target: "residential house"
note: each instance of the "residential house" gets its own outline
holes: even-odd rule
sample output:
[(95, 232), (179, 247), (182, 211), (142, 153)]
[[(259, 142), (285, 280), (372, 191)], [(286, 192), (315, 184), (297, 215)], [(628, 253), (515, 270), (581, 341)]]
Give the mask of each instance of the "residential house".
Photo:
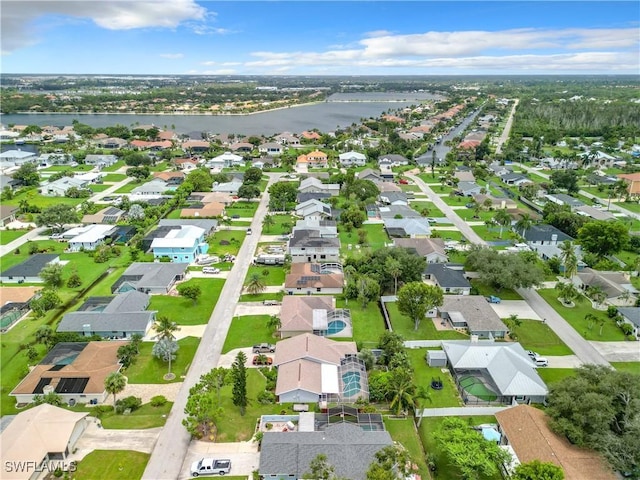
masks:
[(187, 199), (188, 202), (201, 203), (222, 203), (225, 207), (231, 205), (235, 201), (231, 195), (221, 192), (192, 192)]
[(109, 206), (93, 214), (84, 215), (82, 218), (82, 224), (114, 224), (122, 220), (126, 213), (125, 211), (113, 206)]
[(418, 166), (425, 169), (430, 169), (432, 165), (437, 168), (437, 167), (441, 167), (446, 165), (446, 160), (443, 158), (433, 156), (433, 151), (428, 151), (415, 159)]
[(449, 265), (442, 263), (428, 263), (424, 272), (424, 278), (431, 281), (442, 290), (445, 294), (466, 295), (470, 295), (471, 285), (465, 276), (463, 267), (459, 265)]
[(380, 184), (383, 181), (379, 171), (374, 170), (370, 168), (367, 168), (356, 174), (357, 178), (361, 180), (367, 180), (371, 181), (376, 184)]
[(331, 220), (320, 220), (316, 218), (303, 218), (305, 219), (298, 220), (293, 228), (294, 233), (299, 230), (317, 230), (320, 237), (325, 238), (338, 238), (337, 223)]
[[(368, 425), (342, 421), (338, 418), (332, 421), (316, 422), (313, 417), (309, 422), (303, 422), (302, 415), (319, 415), (311, 413), (302, 413), (300, 425), (313, 425), (319, 423), (324, 427), (320, 430), (311, 429), (307, 431), (283, 432), (267, 431), (262, 438), (258, 475), (265, 480), (285, 479), (298, 480), (306, 478), (311, 462), (320, 454), (325, 455), (329, 464), (333, 466), (337, 477), (355, 480), (365, 480), (367, 471), (375, 458), (375, 454), (382, 449), (393, 444), (391, 437), (384, 429), (384, 424)], [(361, 415), (352, 415), (359, 420)]]
[(615, 220), (617, 217), (608, 211), (598, 209), (588, 205), (585, 205), (574, 208), (574, 212), (580, 215), (589, 217), (595, 220)]
[(3, 332), (24, 315), (30, 311), (30, 302), (40, 296), (41, 287), (36, 287), (32, 286), (28, 287), (10, 286), (12, 287), (0, 286), (0, 298), (2, 303), (0, 306), (0, 325)]
[[(3, 480), (26, 480), (37, 477), (43, 472), (51, 472), (75, 450), (77, 443), (87, 428), (94, 420), (87, 412), (77, 412), (45, 403), (20, 412), (7, 422), (0, 435), (0, 442), (3, 446), (0, 455), (0, 460), (3, 466)], [(22, 464), (24, 468), (17, 468)]]
[(389, 205), (387, 206), (381, 206), (378, 208), (380, 217), (384, 220), (393, 219), (423, 218), (420, 214), (406, 205)]
[(331, 193), (321, 192), (299, 192), (296, 197), (296, 201), (300, 204), (304, 203), (310, 200), (318, 200), (323, 202), (331, 197)]
[(168, 187), (176, 187), (180, 185), (184, 182), (185, 177), (185, 173), (182, 171), (171, 171), (167, 172), (154, 172), (153, 175), (154, 179), (158, 179), (162, 180), (166, 183)]
[(448, 257), (446, 253), (444, 242), (441, 238), (394, 238), (393, 243), (395, 247), (410, 249), (426, 259), (427, 264), (436, 263), (444, 263), (448, 261)]
[(340, 268), (335, 265), (330, 264), (327, 266), (321, 264), (303, 263), (292, 263), (290, 271), (285, 278), (285, 290), (288, 295), (335, 294), (342, 294), (344, 283), (344, 276)]
[(122, 366), (117, 356), (117, 350), (128, 343), (123, 341), (101, 342), (62, 342), (55, 345), (39, 364), (35, 366), (13, 390), (9, 395), (15, 398), (18, 405), (32, 403), (35, 395), (42, 395), (51, 392), (57, 393), (66, 404), (101, 404), (107, 399), (108, 394), (105, 390), (105, 379), (112, 373), (120, 371)]
[[(22, 184), (22, 181), (17, 179), (12, 178), (10, 175), (4, 175), (0, 174), (0, 191), (4, 191), (6, 189), (13, 191), (17, 190)], [(4, 226), (1, 223), (0, 226)]]
[(317, 200), (312, 199), (296, 205), (295, 210), (295, 214), (300, 217), (319, 220), (324, 220), (332, 218), (332, 210), (330, 205)]
[(295, 146), (299, 146), (300, 142), (299, 138), (290, 132), (284, 132), (280, 134), (275, 137), (276, 142), (282, 145)]
[(288, 253), (291, 255), (293, 263), (319, 262), (338, 262), (340, 258), (340, 240), (337, 238), (327, 238), (321, 237), (318, 230), (312, 229), (310, 230), (298, 230), (292, 233), (288, 243)]
[(458, 170), (454, 173), (454, 177), (458, 179), (460, 183), (461, 182), (473, 182), (477, 181), (472, 171), (468, 170)]
[(626, 165), (626, 162), (617, 157), (613, 156), (601, 151), (597, 151), (595, 152), (584, 152), (578, 155), (578, 157), (587, 158), (590, 166), (596, 166), (602, 168), (607, 168), (620, 167)]
[(388, 205), (392, 205), (396, 206), (401, 205), (407, 206), (409, 202), (407, 196), (404, 192), (381, 192), (378, 198), (382, 204)]
[(233, 144), (229, 147), (231, 151), (241, 153), (251, 153), (251, 151), (256, 147), (252, 144), (247, 142), (238, 142)]
[(576, 273), (576, 280), (577, 286), (584, 290), (591, 288), (598, 288), (602, 290), (606, 296), (607, 301), (612, 304), (623, 306), (627, 305), (632, 301), (639, 292), (633, 285), (627, 275), (621, 272), (595, 270), (587, 267)]
[(213, 192), (226, 193), (230, 195), (237, 196), (238, 192), (240, 188), (243, 184), (242, 180), (235, 177), (229, 182), (221, 183), (214, 182), (213, 188)]
[[(566, 240), (573, 241), (574, 239), (552, 225), (544, 224), (536, 224), (526, 229), (523, 236), (529, 246), (533, 247), (535, 245), (557, 245), (564, 242)], [(523, 232), (517, 232), (521, 234)]]
[(198, 257), (207, 253), (209, 246), (205, 239), (205, 230), (199, 227), (188, 225), (184, 225), (179, 229), (172, 229), (163, 237), (156, 237), (152, 242), (150, 247), (155, 259), (169, 258), (172, 262), (183, 263), (194, 263)]
[(225, 205), (218, 202), (211, 202), (207, 203), (193, 203), (187, 208), (183, 208), (180, 213), (180, 218), (189, 217), (209, 218), (222, 217), (225, 215)]
[(509, 165), (502, 165), (497, 162), (495, 162), (490, 164), (487, 168), (495, 175), (501, 177), (508, 174), (513, 173), (513, 168)]
[(481, 194), (484, 188), (474, 182), (460, 181), (457, 186), (457, 190), (462, 196), (471, 197), (475, 195)]
[(83, 230), (79, 234), (70, 239), (68, 245), (68, 250), (72, 252), (85, 251), (94, 251), (98, 246), (103, 244), (108, 238), (112, 238), (117, 229), (112, 225), (92, 224), (85, 227), (79, 227)]
[[(345, 403), (352, 403), (359, 398), (366, 401), (368, 397), (368, 386), (366, 370), (363, 363), (357, 358), (357, 347), (355, 342), (336, 341), (309, 333), (305, 333), (282, 340), (278, 343), (273, 362), (278, 370), (278, 375), (275, 392), (279, 403), (316, 403), (320, 401), (329, 401)], [(349, 382), (348, 378), (359, 376), (359, 382)]]
[(140, 150), (161, 151), (173, 148), (173, 142), (168, 140), (158, 141), (131, 140), (130, 145), (133, 149)]
[(73, 155), (68, 154), (56, 153), (44, 153), (46, 154), (41, 154), (36, 158), (36, 162), (38, 166), (44, 168), (55, 165), (61, 165), (76, 166), (77, 164)]
[(162, 219), (159, 223), (159, 227), (181, 228), (184, 226), (195, 226), (201, 228), (205, 231), (205, 236), (207, 236), (214, 232), (218, 225), (218, 221), (214, 219)]
[(627, 185), (627, 192), (629, 196), (636, 196), (640, 195), (640, 172), (636, 173), (628, 174), (618, 174), (617, 178), (624, 180)]
[(490, 195), (486, 194), (479, 194), (473, 196), (474, 201), (479, 205), (483, 205), (486, 200), (491, 200), (491, 208), (496, 209), (501, 209), (514, 210), (518, 208), (517, 202), (507, 197), (494, 197)]
[(25, 260), (17, 265), (8, 268), (0, 273), (0, 279), (2, 283), (42, 283), (43, 281), (39, 276), (42, 269), (51, 263), (59, 263), (59, 254), (35, 254), (30, 256)]
[(535, 461), (555, 464), (563, 470), (565, 480), (614, 480), (618, 478), (610, 469), (600, 454), (594, 451), (573, 445), (564, 437), (552, 431), (550, 427), (550, 419), (543, 410), (526, 405), (519, 405), (495, 413), (501, 435), (500, 444), (508, 447), (514, 458), (513, 464), (529, 463)]
[(394, 218), (383, 218), (383, 221), (386, 232), (391, 237), (427, 238), (431, 235), (430, 225), (426, 218), (402, 218), (398, 219)]
[(66, 176), (46, 184), (40, 190), (43, 195), (50, 196), (65, 196), (70, 188), (81, 189), (88, 189), (89, 182), (78, 177), (66, 177)]
[(587, 175), (585, 179), (586, 183), (590, 185), (602, 185), (606, 187), (615, 184), (618, 179), (614, 177), (609, 176), (599, 171), (595, 172)]
[(280, 143), (269, 142), (259, 145), (258, 150), (261, 155), (277, 156), (281, 155), (284, 151), (283, 147)]
[(33, 152), (12, 149), (0, 153), (0, 168), (6, 168), (15, 166), (18, 167), (25, 163), (36, 163), (37, 154)]
[(87, 165), (92, 165), (101, 169), (114, 165), (119, 159), (114, 155), (91, 154), (87, 154), (83, 162)]
[(213, 170), (220, 170), (224, 168), (227, 168), (244, 166), (245, 162), (244, 157), (227, 151), (222, 154), (215, 157), (207, 161), (206, 166)]
[(172, 160), (172, 162), (178, 170), (185, 172), (190, 172), (197, 169), (199, 165), (199, 161), (195, 158), (178, 158)]
[(486, 404), (488, 400), (474, 396), (460, 384), (461, 380), (469, 382), (468, 377), (475, 377), (475, 382), (483, 384), (485, 390), (492, 392), (495, 398), (494, 402), (512, 406), (514, 400), (521, 404), (536, 403), (543, 403), (548, 395), (548, 388), (537, 372), (534, 363), (519, 343), (515, 342), (508, 343), (487, 341), (442, 341), (442, 347), (447, 356), (448, 364), (465, 404)]
[(124, 148), (126, 147), (128, 143), (125, 139), (114, 137), (104, 137), (106, 138), (101, 138), (94, 141), (94, 144), (99, 148), (107, 149), (112, 150)]
[(366, 155), (362, 154), (361, 152), (350, 151), (345, 153), (339, 154), (339, 162), (343, 167), (360, 166), (364, 166), (366, 163)]
[(300, 135), (303, 139), (309, 140), (316, 141), (321, 139), (321, 135), (318, 132), (314, 131), (303, 131)]
[(581, 207), (585, 205), (583, 202), (569, 195), (561, 193), (555, 193), (553, 194), (546, 194), (545, 197), (550, 201), (559, 205), (568, 205), (572, 210), (576, 208)]
[(187, 152), (199, 154), (207, 152), (211, 147), (209, 142), (204, 140), (188, 140), (183, 142), (181, 146), (183, 150)]
[[(536, 244), (532, 244), (531, 249), (537, 253), (540, 258), (546, 262), (552, 258), (556, 257), (558, 259), (562, 258), (562, 252), (559, 244), (552, 244), (554, 245), (546, 244), (542, 245)], [(573, 244), (573, 249), (577, 259), (578, 260), (577, 267), (578, 272), (582, 271), (587, 265), (587, 264), (583, 262), (583, 253), (580, 245)], [(564, 265), (560, 265), (560, 272), (564, 274)]]
[(129, 339), (136, 334), (145, 336), (155, 321), (156, 311), (148, 311), (150, 296), (137, 290), (131, 290), (112, 297), (91, 297), (77, 310), (64, 315), (57, 328), (57, 332), (71, 332), (86, 336), (98, 335), (108, 339)]
[(379, 156), (378, 163), (380, 165), (382, 164), (393, 167), (404, 166), (409, 164), (409, 160), (405, 157), (401, 155), (397, 154), (387, 154)]
[(327, 168), (328, 156), (324, 152), (317, 150), (309, 153), (305, 155), (305, 154), (300, 155), (297, 160), (299, 162), (302, 156), (306, 161), (308, 167), (313, 168)]
[(640, 307), (618, 307), (617, 312), (623, 317), (623, 321), (631, 325), (633, 329), (631, 334), (640, 341)]
[[(485, 298), (481, 296), (472, 295), (446, 295), (442, 306), (437, 307), (437, 312), (442, 319), (450, 324), (453, 328), (463, 330), (480, 338), (504, 338), (509, 330)], [(435, 317), (433, 310), (428, 313), (429, 316)]]
[(14, 206), (8, 205), (0, 205), (0, 226), (3, 227), (12, 222), (16, 221), (16, 215), (20, 209)]
[(116, 282), (112, 285), (111, 290), (112, 294), (127, 292), (131, 290), (137, 290), (149, 294), (166, 294), (172, 289), (176, 282), (183, 280), (186, 274), (188, 263), (165, 263), (133, 262), (125, 271)]
[(303, 179), (298, 189), (298, 192), (305, 193), (317, 192), (328, 193), (332, 196), (338, 196), (340, 191), (340, 184), (331, 184), (323, 183), (318, 179), (314, 177), (310, 177)]
[(518, 173), (509, 173), (501, 177), (502, 182), (508, 185), (520, 186), (533, 183), (529, 178), (522, 174)]
[(330, 296), (296, 296), (292, 295), (283, 297), (279, 318), (282, 326), (278, 329), (279, 338), (286, 338), (307, 333), (329, 337), (352, 337), (352, 332), (351, 318), (349, 309), (337, 309), (335, 305), (335, 298)]
[(152, 197), (151, 196), (157, 197), (162, 195), (169, 190), (173, 190), (176, 188), (169, 185), (163, 180), (158, 178), (145, 183), (136, 187), (131, 190), (131, 195), (136, 196)]

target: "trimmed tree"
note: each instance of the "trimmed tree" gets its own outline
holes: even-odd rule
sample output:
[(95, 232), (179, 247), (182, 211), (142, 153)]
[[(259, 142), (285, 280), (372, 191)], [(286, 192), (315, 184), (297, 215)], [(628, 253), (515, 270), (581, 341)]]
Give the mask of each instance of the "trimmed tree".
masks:
[(443, 302), (443, 295), (442, 291), (439, 287), (425, 284), (421, 282), (410, 282), (402, 287), (398, 293), (398, 300), (397, 304), (399, 312), (411, 318), (414, 322), (414, 330), (418, 330), (421, 321), (425, 316), (428, 311), (437, 306), (441, 306)]
[(118, 372), (113, 372), (107, 376), (104, 381), (105, 391), (109, 394), (113, 395), (113, 403), (115, 409), (116, 399), (116, 395), (124, 390), (127, 382), (126, 377), (122, 373)]
[(201, 289), (199, 285), (191, 284), (180, 284), (177, 288), (180, 295), (188, 299), (192, 300), (193, 304), (195, 305), (202, 293)]
[(60, 203), (57, 203), (43, 210), (36, 218), (36, 226), (45, 226), (50, 227), (57, 232), (61, 232), (66, 224), (78, 223), (79, 219), (79, 215), (74, 206)]
[(233, 404), (239, 408), (242, 416), (245, 414), (246, 406), (248, 405), (247, 388), (247, 372), (246, 365), (247, 357), (243, 352), (239, 352), (236, 357), (235, 361), (233, 363), (231, 373), (233, 381), (232, 394), (232, 398)]

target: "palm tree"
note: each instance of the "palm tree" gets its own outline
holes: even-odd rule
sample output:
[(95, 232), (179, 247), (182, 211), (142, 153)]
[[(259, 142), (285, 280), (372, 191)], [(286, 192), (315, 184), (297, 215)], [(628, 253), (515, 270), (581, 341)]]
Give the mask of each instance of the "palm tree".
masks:
[(558, 291), (559, 297), (563, 300), (563, 304), (571, 304), (574, 299), (578, 298), (579, 294), (575, 286), (572, 282), (558, 282), (556, 285), (556, 290)]
[(276, 315), (271, 315), (268, 321), (267, 322), (267, 327), (275, 333), (276, 332), (281, 328), (281, 322), (280, 318)]
[(602, 288), (598, 286), (590, 286), (588, 289), (588, 293), (590, 298), (598, 305), (600, 305), (604, 302), (607, 297), (606, 294)]
[(397, 295), (398, 278), (402, 273), (402, 267), (399, 261), (392, 257), (388, 257), (385, 263), (385, 269), (394, 279), (394, 295)]
[(104, 382), (105, 390), (108, 394), (112, 394), (113, 398), (114, 408), (116, 403), (116, 395), (124, 390), (127, 382), (126, 377), (122, 373), (118, 372), (113, 372), (106, 377)]
[(162, 315), (157, 317), (153, 327), (156, 333), (156, 338), (160, 340), (168, 339), (169, 340), (173, 340), (177, 337), (173, 334), (181, 329), (175, 322), (171, 321), (167, 316)]
[(587, 322), (587, 326), (588, 330), (591, 330), (598, 319), (594, 314), (589, 313), (587, 314), (586, 314), (584, 318)]
[[(429, 390), (422, 385), (417, 387), (415, 395), (415, 400), (421, 400), (417, 404), (417, 408), (424, 408), (424, 404), (423, 400), (426, 400), (431, 403), (432, 401)], [(418, 420), (417, 427), (419, 428), (423, 417), (421, 414)]]
[(262, 280), (262, 278), (259, 274), (255, 273), (251, 275), (249, 281), (245, 286), (247, 292), (252, 295), (257, 295), (265, 290), (266, 286)]
[(396, 369), (390, 378), (388, 386), (388, 391), (392, 398), (390, 404), (390, 408), (397, 416), (404, 410), (411, 411), (415, 409), (417, 404), (416, 387), (413, 381), (411, 373), (405, 369)]
[(627, 192), (627, 183), (622, 179), (621, 179), (617, 181), (612, 185), (612, 192), (613, 194), (618, 196), (618, 201), (621, 201), (623, 194), (624, 196)]
[(274, 225), (276, 223), (271, 215), (266, 215), (263, 220), (263, 227), (264, 225), (266, 231), (268, 232), (270, 229), (270, 227)]
[(564, 266), (564, 273), (567, 278), (571, 278), (577, 271), (577, 258), (573, 244), (569, 240), (565, 240), (558, 247), (561, 252), (560, 260)]
[(501, 209), (496, 212), (493, 219), (500, 227), (499, 238), (502, 239), (503, 231), (504, 227), (509, 226), (512, 219), (505, 209)]
[(518, 221), (516, 222), (515, 227), (518, 232), (518, 230), (522, 231), (522, 237), (524, 238), (527, 230), (533, 225), (533, 221), (530, 215), (526, 213), (523, 213)]

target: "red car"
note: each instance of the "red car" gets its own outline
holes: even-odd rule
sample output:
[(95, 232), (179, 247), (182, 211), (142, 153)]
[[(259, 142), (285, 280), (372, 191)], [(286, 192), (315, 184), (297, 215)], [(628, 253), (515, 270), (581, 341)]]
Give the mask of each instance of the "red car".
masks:
[(405, 185), (409, 183), (408, 180), (404, 179), (400, 179), (399, 182), (400, 184), (404, 184)]
[(269, 366), (273, 364), (273, 358), (263, 355), (255, 355), (252, 360), (252, 364), (255, 365), (265, 366)]

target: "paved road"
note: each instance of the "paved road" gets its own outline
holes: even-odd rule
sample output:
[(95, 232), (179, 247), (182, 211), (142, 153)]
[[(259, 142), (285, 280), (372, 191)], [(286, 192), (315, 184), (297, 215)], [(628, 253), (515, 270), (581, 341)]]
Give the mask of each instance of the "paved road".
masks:
[[(445, 145), (446, 142), (451, 140), (455, 137), (459, 135), (472, 123), (481, 111), (481, 106), (464, 119), (459, 126), (453, 128), (449, 134), (443, 136), (441, 142), (435, 145), (434, 149), (436, 153), (436, 157), (443, 159), (447, 156), (446, 155), (450, 150), (449, 146)], [(433, 152), (429, 151), (425, 155), (431, 156)]]
[(434, 192), (425, 182), (415, 175), (411, 174), (407, 174), (407, 177), (413, 180), (424, 193), (428, 196), (430, 201), (445, 214), (445, 215), (454, 225), (467, 239), (469, 242), (484, 245), (488, 244), (463, 220), (458, 216), (452, 208), (443, 201), (441, 197)]
[(513, 120), (517, 106), (519, 102), (519, 99), (515, 99), (515, 100), (501, 136), (498, 138), (496, 148), (496, 154), (500, 154), (502, 150), (502, 147), (509, 137), (511, 128), (512, 128)]
[(533, 289), (517, 289), (517, 291), (540, 317), (544, 319), (549, 326), (558, 336), (574, 353), (583, 364), (593, 364), (611, 366), (605, 358), (597, 349), (586, 340), (560, 315)]
[[(640, 219), (640, 214), (630, 211), (624, 208), (619, 206), (616, 202), (611, 202), (609, 209), (615, 211), (622, 213), (627, 216), (632, 217), (630, 218)], [(514, 165), (518, 165), (523, 169), (534, 173), (542, 178), (549, 179), (550, 175), (544, 173), (531, 167), (524, 165), (520, 163), (514, 163)], [(584, 196), (591, 199), (596, 199), (601, 202), (604, 200), (584, 190), (580, 190), (579, 193)]]
[[(142, 478), (148, 480), (178, 479), (181, 475), (181, 469), (189, 448), (190, 436), (182, 424), (184, 408), (188, 398), (189, 390), (199, 379), (201, 375), (208, 372), (218, 364), (224, 342), (231, 323), (244, 280), (259, 240), (263, 219), (266, 214), (270, 194), (265, 191), (250, 226), (255, 234), (247, 236), (237, 256), (237, 260), (227, 279), (207, 325), (195, 356), (168, 418), (155, 446)], [(280, 174), (269, 174), (269, 185), (276, 181)]]

